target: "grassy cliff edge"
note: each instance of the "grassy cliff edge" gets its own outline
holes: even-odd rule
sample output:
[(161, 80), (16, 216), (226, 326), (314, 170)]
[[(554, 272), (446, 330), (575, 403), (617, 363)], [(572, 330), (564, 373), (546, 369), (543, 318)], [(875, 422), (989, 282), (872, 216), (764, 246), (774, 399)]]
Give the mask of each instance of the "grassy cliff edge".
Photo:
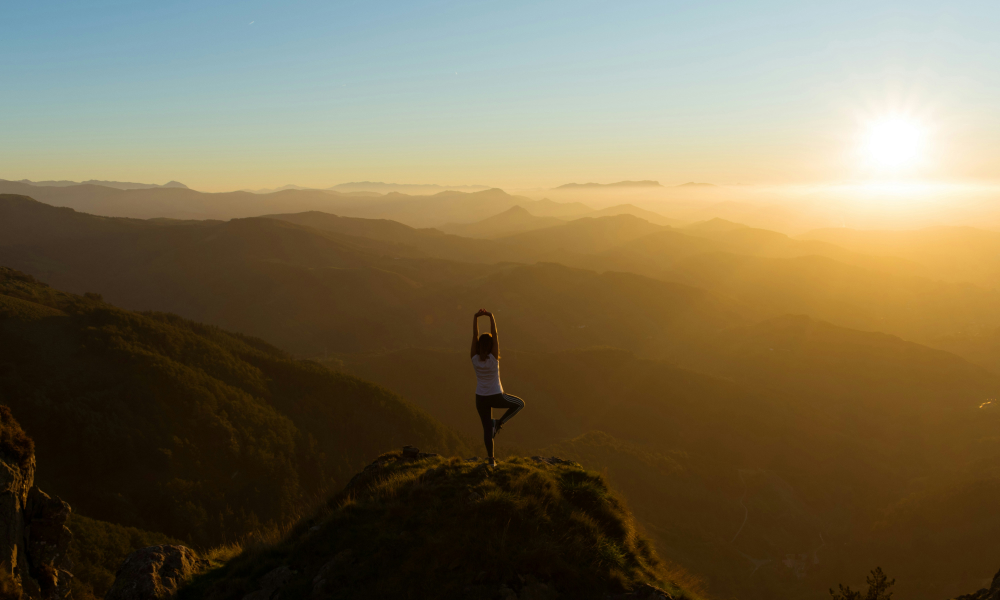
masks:
[(257, 590), (281, 585), (280, 597), (341, 598), (590, 598), (627, 597), (628, 592), (658, 588), (675, 598), (697, 598), (676, 585), (666, 564), (658, 558), (649, 542), (638, 534), (628, 509), (602, 476), (572, 463), (546, 459), (516, 457), (491, 470), (480, 461), (427, 455), (411, 458), (397, 450), (380, 456), (310, 518), (302, 520), (278, 543), (246, 549), (226, 564), (195, 579), (179, 595), (179, 599), (239, 599)]

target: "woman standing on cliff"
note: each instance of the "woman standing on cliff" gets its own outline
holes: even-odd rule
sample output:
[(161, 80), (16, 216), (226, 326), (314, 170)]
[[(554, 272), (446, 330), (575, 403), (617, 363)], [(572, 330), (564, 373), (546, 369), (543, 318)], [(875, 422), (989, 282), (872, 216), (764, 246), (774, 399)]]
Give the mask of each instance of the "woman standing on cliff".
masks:
[[(473, 334), (470, 355), (478, 380), (476, 392), (476, 408), (481, 420), (488, 457), (490, 466), (496, 466), (494, 451), (494, 439), (500, 429), (524, 407), (524, 402), (519, 397), (504, 393), (499, 376), (499, 346), (495, 316), (491, 312), (481, 309), (473, 317)], [(490, 318), (492, 332), (479, 335), (478, 318), (485, 315)], [(492, 419), (492, 408), (507, 409), (499, 419)]]

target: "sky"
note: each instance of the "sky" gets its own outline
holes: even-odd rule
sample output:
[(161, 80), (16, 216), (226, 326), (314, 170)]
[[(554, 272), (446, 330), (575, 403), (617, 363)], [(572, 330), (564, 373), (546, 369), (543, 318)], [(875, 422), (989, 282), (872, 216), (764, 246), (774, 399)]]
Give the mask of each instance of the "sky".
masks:
[[(761, 1), (554, 1), (216, 2), (9, 2), (0, 29), (0, 178), (182, 182), (207, 192), (297, 184), (320, 187), (356, 180), (541, 189), (571, 182), (655, 179), (669, 185), (699, 180), (721, 184), (797, 185), (847, 183), (874, 178), (995, 182), (1000, 176), (1000, 2)], [(921, 135), (920, 159), (889, 173), (863, 156), (867, 132), (888, 118), (917, 124)]]

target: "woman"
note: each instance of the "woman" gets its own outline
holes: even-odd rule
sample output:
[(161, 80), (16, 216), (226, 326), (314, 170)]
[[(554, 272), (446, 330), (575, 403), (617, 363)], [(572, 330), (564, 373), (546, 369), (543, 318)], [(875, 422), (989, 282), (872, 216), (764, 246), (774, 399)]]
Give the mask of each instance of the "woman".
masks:
[[(499, 376), (499, 348), (495, 316), (491, 312), (481, 309), (474, 315), (473, 326), (473, 335), (470, 355), (478, 380), (476, 392), (476, 408), (482, 423), (484, 434), (484, 439), (490, 466), (495, 468), (494, 445), (493, 440), (502, 427), (524, 407), (524, 402), (520, 398), (504, 393)], [(478, 318), (483, 315), (489, 316), (491, 324), (491, 333), (478, 334)], [(500, 419), (492, 419), (492, 408), (507, 409)]]

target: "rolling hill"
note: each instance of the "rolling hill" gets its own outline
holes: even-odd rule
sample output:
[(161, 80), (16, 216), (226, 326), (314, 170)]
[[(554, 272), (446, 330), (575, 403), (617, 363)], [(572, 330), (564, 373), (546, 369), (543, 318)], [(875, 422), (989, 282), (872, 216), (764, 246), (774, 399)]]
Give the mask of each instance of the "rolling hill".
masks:
[[(619, 325), (588, 308), (596, 304), (587, 298), (575, 298), (571, 279), (581, 283), (576, 293), (596, 293), (615, 306), (627, 302), (642, 310), (620, 310), (624, 319), (669, 309), (673, 290), (689, 289), (693, 295), (744, 319), (762, 319), (788, 314), (807, 314), (841, 326), (887, 332), (920, 342), (997, 328), (1000, 318), (994, 309), (1000, 293), (972, 285), (936, 281), (911, 274), (921, 268), (901, 259), (866, 257), (823, 242), (794, 240), (778, 233), (747, 228), (692, 234), (656, 225), (630, 215), (579, 219), (559, 226), (492, 240), (476, 240), (390, 222), (308, 213), (229, 221), (116, 220), (73, 213), (15, 196), (1, 196), (0, 209), (11, 244), (0, 246), (0, 261), (75, 293), (97, 291), (126, 308), (164, 310), (267, 338), (292, 351), (315, 355), (328, 351), (365, 351), (402, 345), (405, 339), (432, 346), (458, 343), (461, 306), (500, 305), (527, 319), (525, 333), (537, 348), (555, 349), (581, 344), (610, 344), (638, 351), (650, 351), (638, 327)], [(685, 335), (704, 325), (707, 333), (737, 322), (721, 315), (696, 319)], [(586, 271), (592, 283), (584, 285), (580, 276), (541, 263), (557, 263)], [(553, 275), (552, 287), (543, 281), (538, 294), (527, 287), (540, 274)], [(600, 281), (630, 282), (607, 290), (599, 289)], [(523, 299), (499, 286), (524, 287)], [(665, 291), (662, 304), (652, 299), (653, 289)], [(539, 331), (562, 332), (558, 342)], [(535, 276), (502, 278), (501, 273)], [(554, 310), (562, 302), (568, 310)]]
[[(484, 304), (504, 307), (526, 343), (549, 350), (599, 343), (648, 348), (648, 323), (677, 341), (743, 322), (740, 306), (691, 287), (622, 273), (597, 273), (548, 264), (481, 264), (440, 260), (411, 245), (382, 240), (401, 239), (460, 250), (488, 242), (411, 229), (387, 222), (367, 222), (323, 216), (327, 228), (358, 233), (363, 230), (375, 238), (324, 231), (275, 219), (259, 218), (217, 222), (150, 222), (110, 221), (86, 215), (70, 215), (87, 223), (79, 228), (114, 227), (113, 232), (88, 238), (85, 244), (71, 239), (39, 244), (0, 246), (0, 262), (30, 273), (55, 286), (77, 293), (96, 291), (118, 305), (140, 310), (161, 310), (262, 337), (296, 353), (314, 356), (329, 352), (355, 352), (412, 345), (451, 346), (465, 337), (464, 312)], [(10, 197), (0, 197), (0, 212), (5, 205), (32, 207), (32, 223), (42, 223), (65, 210)], [(656, 227), (632, 217), (616, 217), (640, 227)]]
[(452, 223), (444, 225), (438, 228), (446, 233), (467, 237), (492, 239), (529, 231), (547, 228), (563, 224), (566, 222), (554, 217), (538, 217), (534, 216), (521, 206), (514, 206), (508, 210), (478, 222), (466, 224)]

